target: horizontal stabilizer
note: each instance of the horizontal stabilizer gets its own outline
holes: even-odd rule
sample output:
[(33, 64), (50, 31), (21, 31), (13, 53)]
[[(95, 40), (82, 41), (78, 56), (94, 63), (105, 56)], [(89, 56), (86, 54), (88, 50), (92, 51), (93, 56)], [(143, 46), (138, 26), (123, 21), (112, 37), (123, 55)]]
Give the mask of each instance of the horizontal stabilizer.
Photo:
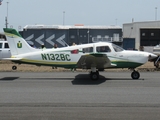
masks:
[(0, 60), (6, 60), (17, 61), (23, 59), (21, 58), (3, 58)]

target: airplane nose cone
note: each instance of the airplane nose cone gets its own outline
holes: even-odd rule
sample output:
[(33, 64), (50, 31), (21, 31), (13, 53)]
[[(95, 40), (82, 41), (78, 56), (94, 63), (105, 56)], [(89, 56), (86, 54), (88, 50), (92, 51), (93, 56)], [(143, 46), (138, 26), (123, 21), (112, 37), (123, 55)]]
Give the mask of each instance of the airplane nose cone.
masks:
[(148, 61), (150, 61), (157, 57), (157, 55), (150, 53), (148, 55)]

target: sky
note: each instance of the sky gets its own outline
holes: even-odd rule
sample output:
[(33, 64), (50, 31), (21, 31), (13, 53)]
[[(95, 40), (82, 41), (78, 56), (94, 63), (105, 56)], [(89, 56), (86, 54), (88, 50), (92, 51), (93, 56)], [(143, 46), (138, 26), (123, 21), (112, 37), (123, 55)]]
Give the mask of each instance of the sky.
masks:
[(1, 5), (0, 6), (0, 32), (2, 32), (4, 27), (5, 27), (5, 18), (7, 15), (7, 7), (8, 9), (8, 27), (12, 27), (18, 30), (21, 28), (21, 29), (27, 25), (43, 24), (44, 25), (69, 25), (82, 24), (87, 26), (98, 25), (104, 26), (117, 25), (121, 27), (123, 27), (124, 22), (125, 23), (131, 23), (133, 19), (135, 21), (133, 22), (149, 21), (160, 20), (160, 0), (3, 0)]

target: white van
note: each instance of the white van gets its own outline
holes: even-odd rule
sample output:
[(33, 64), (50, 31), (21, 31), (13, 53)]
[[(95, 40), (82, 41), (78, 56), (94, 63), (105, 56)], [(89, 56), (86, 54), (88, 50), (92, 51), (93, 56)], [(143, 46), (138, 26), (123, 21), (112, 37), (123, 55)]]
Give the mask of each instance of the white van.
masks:
[(11, 53), (9, 48), (8, 41), (6, 41), (6, 37), (4, 33), (0, 33), (0, 60), (3, 58), (10, 58), (11, 57)]
[(0, 59), (5, 58), (10, 58), (11, 57), (11, 53), (9, 47), (8, 42), (1, 39), (0, 40)]

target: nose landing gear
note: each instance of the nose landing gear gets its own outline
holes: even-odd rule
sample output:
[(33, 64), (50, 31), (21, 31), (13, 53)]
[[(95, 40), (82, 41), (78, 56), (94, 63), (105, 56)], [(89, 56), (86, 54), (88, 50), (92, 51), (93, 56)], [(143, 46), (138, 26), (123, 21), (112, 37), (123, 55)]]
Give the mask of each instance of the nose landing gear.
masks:
[(140, 73), (139, 72), (134, 70), (131, 74), (132, 79), (139, 79), (140, 75)]

